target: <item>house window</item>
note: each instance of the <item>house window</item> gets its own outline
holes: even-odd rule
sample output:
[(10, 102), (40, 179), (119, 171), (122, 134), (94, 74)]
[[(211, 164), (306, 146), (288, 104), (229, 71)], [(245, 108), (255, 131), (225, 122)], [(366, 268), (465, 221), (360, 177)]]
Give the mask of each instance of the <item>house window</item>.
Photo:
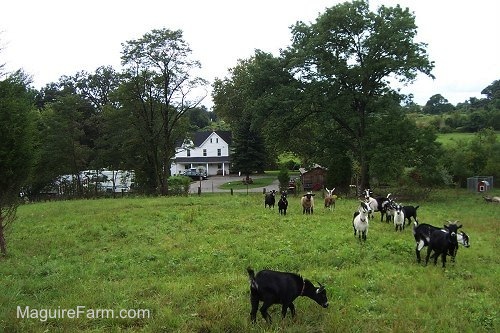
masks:
[(213, 142), (212, 140), (214, 139), (210, 138), (210, 143), (214, 143)]
[(190, 150), (189, 149), (185, 152), (187, 153), (187, 157), (188, 157), (192, 156), (190, 154)]
[(217, 156), (221, 156), (222, 154), (221, 153), (221, 149), (217, 149)]
[(203, 156), (207, 156), (207, 150), (205, 149), (203, 149)]
[(216, 143), (219, 143), (218, 138), (216, 138)]

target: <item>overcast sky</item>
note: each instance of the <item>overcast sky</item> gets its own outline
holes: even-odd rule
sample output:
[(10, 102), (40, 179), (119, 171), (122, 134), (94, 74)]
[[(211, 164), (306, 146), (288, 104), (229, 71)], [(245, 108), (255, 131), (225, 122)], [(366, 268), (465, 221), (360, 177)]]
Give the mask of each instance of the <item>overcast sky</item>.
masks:
[[(94, 72), (97, 67), (109, 65), (120, 70), (121, 43), (139, 38), (153, 29), (183, 30), (186, 41), (193, 51), (193, 58), (200, 61), (202, 66), (201, 76), (212, 83), (215, 78), (225, 78), (228, 69), (236, 65), (238, 59), (246, 59), (254, 54), (254, 50), (258, 49), (278, 55), (278, 51), (290, 45), (291, 34), (289, 27), (298, 21), (313, 22), (325, 9), (344, 1), (330, 0), (258, 0), (248, 1), (226, 0), (192, 0), (174, 1), (162, 0), (122, 1), (100, 0), (72, 1), (63, 0), (18, 0), (5, 2), (0, 7), (0, 44), (3, 49), (0, 54), (0, 63), (5, 63), (8, 70), (22, 69), (33, 77), (34, 87), (39, 89), (51, 82), (57, 82), (61, 75), (73, 75), (82, 70)], [(431, 60), (435, 62), (435, 80), (422, 76), (412, 85), (404, 89), (404, 93), (413, 93), (415, 102), (424, 105), (431, 96), (440, 93), (453, 104), (466, 101), (471, 97), (482, 98), (481, 91), (495, 80), (500, 79), (500, 18), (500, 0), (457, 1), (453, 0), (371, 0), (370, 5), (374, 11), (381, 4), (392, 6), (399, 4), (415, 13), (418, 30), (417, 41), (428, 43), (427, 51)], [(211, 108), (212, 103), (209, 95), (204, 105)]]

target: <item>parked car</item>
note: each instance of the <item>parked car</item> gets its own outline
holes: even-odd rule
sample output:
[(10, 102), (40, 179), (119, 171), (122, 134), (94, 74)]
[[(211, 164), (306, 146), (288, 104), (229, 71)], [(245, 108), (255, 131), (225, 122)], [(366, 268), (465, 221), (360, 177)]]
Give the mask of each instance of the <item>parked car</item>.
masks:
[(207, 175), (206, 172), (201, 173), (201, 172), (195, 169), (187, 169), (183, 174), (183, 175), (191, 178), (194, 180), (200, 180), (200, 176), (203, 179), (207, 179)]

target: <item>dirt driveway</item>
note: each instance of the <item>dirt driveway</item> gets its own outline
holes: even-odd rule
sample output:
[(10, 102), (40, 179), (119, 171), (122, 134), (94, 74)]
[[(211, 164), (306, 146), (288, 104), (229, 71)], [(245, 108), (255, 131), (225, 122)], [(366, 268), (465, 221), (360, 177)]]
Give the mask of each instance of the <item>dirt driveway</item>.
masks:
[[(230, 193), (230, 190), (222, 189), (219, 188), (220, 185), (230, 182), (241, 182), (242, 178), (241, 176), (211, 176), (206, 180), (201, 180), (201, 192), (206, 193), (225, 192)], [(190, 193), (197, 194), (200, 186), (200, 181), (196, 181), (191, 183), (190, 188)], [(279, 182), (277, 179), (270, 185), (265, 187), (267, 191), (273, 190), (279, 191)], [(259, 187), (255, 188), (249, 188), (247, 192), (258, 192), (262, 193), (264, 187)], [(245, 192), (246, 194), (247, 189), (243, 189), (239, 190), (234, 190), (234, 192)], [(253, 179), (259, 178), (263, 178), (266, 176), (254, 176)]]

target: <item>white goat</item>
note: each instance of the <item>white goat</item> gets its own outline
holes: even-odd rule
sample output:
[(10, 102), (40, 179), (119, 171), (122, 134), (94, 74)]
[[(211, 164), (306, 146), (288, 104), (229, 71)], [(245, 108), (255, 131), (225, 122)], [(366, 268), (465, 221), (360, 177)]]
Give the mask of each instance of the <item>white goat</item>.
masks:
[(363, 239), (365, 242), (366, 240), (369, 224), (369, 216), (372, 211), (369, 205), (365, 202), (361, 201), (358, 211), (354, 213), (353, 218), (353, 223), (352, 221), (354, 232), (355, 237), (357, 232), (359, 240)]
[(369, 189), (367, 189), (363, 191), (364, 193), (365, 202), (369, 205), (370, 210), (369, 217), (371, 218), (375, 217), (373, 215), (373, 212), (378, 211), (378, 202), (375, 198), (371, 197), (371, 190)]
[(393, 221), (395, 228), (396, 231), (403, 231), (405, 223), (405, 216), (403, 208), (404, 207), (400, 204), (395, 204), (394, 214), (393, 219)]

